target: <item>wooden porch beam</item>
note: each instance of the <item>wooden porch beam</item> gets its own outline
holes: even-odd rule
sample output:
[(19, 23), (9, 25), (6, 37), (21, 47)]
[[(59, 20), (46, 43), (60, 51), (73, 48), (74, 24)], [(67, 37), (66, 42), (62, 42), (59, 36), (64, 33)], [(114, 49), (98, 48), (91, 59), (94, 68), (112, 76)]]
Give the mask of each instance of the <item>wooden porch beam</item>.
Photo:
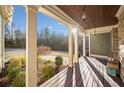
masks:
[(95, 28), (86, 30), (86, 33), (93, 34), (94, 34), (94, 30), (95, 30), (95, 34), (106, 33), (111, 32), (113, 28), (117, 28), (118, 25), (111, 25), (113, 26), (108, 26)]

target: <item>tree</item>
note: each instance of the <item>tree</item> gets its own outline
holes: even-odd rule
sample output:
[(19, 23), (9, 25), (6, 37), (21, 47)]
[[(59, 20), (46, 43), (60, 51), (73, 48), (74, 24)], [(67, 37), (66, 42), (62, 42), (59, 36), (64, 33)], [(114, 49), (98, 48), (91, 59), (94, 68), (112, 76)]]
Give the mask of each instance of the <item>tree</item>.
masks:
[(60, 31), (50, 31), (48, 27), (44, 28), (46, 29), (42, 29), (37, 33), (39, 34), (37, 39), (38, 41), (38, 46), (48, 46), (49, 47), (53, 50), (66, 51), (68, 50), (68, 36), (64, 35), (65, 34), (58, 33), (56, 33)]
[(45, 38), (46, 40), (45, 45), (49, 44), (49, 28), (47, 26), (45, 29)]
[[(5, 33), (6, 31), (5, 40), (5, 47), (8, 48), (25, 48), (26, 42), (25, 32), (21, 31), (20, 29), (16, 29), (12, 30), (14, 28), (8, 27), (6, 24), (6, 26)], [(12, 34), (10, 34), (11, 31)], [(11, 28), (11, 29), (10, 30), (10, 28)], [(12, 33), (12, 31), (13, 31), (13, 32)]]

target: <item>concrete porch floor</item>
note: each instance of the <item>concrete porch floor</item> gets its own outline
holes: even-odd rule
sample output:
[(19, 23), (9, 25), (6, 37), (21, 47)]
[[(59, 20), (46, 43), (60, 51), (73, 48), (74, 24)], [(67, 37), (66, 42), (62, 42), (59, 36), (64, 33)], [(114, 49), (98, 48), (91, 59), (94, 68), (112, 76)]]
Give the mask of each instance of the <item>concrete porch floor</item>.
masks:
[(75, 64), (74, 68), (72, 69), (73, 68), (68, 68), (68, 67), (63, 70), (53, 77), (41, 85), (39, 86), (42, 87), (117, 87), (122, 86), (120, 87), (124, 86), (124, 84), (120, 78), (118, 77), (112, 77), (108, 75), (107, 76), (106, 69), (106, 60), (99, 60), (95, 58), (89, 57), (81, 57), (78, 64)]

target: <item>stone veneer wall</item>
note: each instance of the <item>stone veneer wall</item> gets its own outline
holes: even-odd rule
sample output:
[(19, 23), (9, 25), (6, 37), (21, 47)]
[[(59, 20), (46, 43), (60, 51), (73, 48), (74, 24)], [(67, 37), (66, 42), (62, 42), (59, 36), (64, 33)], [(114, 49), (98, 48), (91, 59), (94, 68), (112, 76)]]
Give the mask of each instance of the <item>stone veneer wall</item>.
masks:
[(121, 72), (120, 74), (123, 81), (124, 81), (124, 8), (122, 12), (121, 10), (121, 13), (118, 17), (119, 21), (118, 24), (118, 31), (119, 45), (119, 58), (121, 65), (120, 73)]
[(116, 57), (117, 60), (119, 57), (119, 52), (118, 54), (119, 49), (118, 42), (118, 28), (113, 28), (112, 33), (111, 31), (112, 37), (112, 52), (114, 52), (114, 56)]

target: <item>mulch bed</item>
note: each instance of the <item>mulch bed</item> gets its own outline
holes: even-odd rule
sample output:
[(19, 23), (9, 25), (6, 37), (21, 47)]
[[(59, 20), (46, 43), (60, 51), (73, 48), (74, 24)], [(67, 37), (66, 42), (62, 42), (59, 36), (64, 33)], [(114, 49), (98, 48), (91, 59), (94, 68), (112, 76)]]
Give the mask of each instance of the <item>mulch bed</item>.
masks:
[(6, 74), (7, 68), (7, 64), (6, 67), (1, 71), (0, 76), (0, 87), (9, 87), (10, 85), (10, 83), (7, 79)]

